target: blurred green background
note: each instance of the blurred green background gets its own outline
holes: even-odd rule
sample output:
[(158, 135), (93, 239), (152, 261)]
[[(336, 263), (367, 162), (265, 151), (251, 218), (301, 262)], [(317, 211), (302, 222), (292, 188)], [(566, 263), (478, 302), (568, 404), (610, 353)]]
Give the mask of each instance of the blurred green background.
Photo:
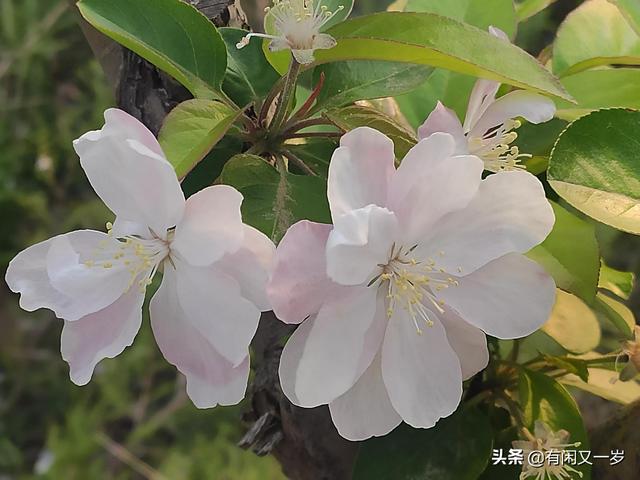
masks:
[[(243, 406), (197, 411), (186, 398), (182, 378), (161, 358), (146, 321), (134, 345), (116, 359), (101, 362), (90, 385), (80, 388), (69, 382), (67, 365), (60, 357), (59, 340), (62, 323), (45, 310), (31, 315), (18, 309), (16, 297), (0, 281), (0, 479), (172, 479), (267, 480), (284, 478), (275, 459), (258, 457), (235, 446), (244, 431), (240, 418)], [(103, 228), (110, 215), (92, 191), (78, 163), (70, 141), (89, 130), (101, 128), (103, 110), (114, 103), (112, 93), (77, 24), (75, 15), (67, 0), (0, 0), (0, 271), (3, 277), (7, 263), (20, 249), (56, 234), (79, 228)], [(519, 44), (536, 54), (552, 39), (556, 24), (577, 1), (566, 1), (571, 5), (535, 16), (519, 34)], [(637, 270), (639, 262), (636, 238), (603, 232), (605, 253), (611, 252), (613, 266)], [(385, 8), (389, 1), (356, 1), (358, 14)], [(251, 18), (256, 18), (264, 1), (253, 0), (244, 5)]]

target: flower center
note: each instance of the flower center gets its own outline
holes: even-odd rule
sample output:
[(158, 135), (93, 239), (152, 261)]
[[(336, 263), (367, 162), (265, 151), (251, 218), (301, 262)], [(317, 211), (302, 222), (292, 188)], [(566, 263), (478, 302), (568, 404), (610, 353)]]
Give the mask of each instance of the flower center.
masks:
[[(157, 237), (146, 239), (131, 235), (111, 240), (103, 240), (89, 258), (83, 264), (89, 268), (102, 268), (106, 269), (117, 268), (126, 268), (131, 276), (128, 288), (137, 283), (142, 293), (151, 282), (159, 266), (170, 255), (170, 241), (174, 232), (170, 232), (167, 241)], [(113, 227), (112, 223), (107, 223), (107, 229), (109, 236), (113, 237)]]
[[(370, 285), (377, 284), (387, 290), (387, 314), (390, 319), (398, 307), (408, 312), (419, 335), (423, 333), (420, 325), (424, 324), (428, 327), (433, 326), (433, 316), (444, 313), (444, 303), (436, 298), (436, 293), (444, 289), (458, 285), (458, 281), (437, 264), (435, 259), (429, 258), (425, 261), (417, 259), (412, 255), (417, 246), (409, 248), (399, 247), (394, 244), (391, 250), (388, 263), (379, 265), (383, 271), (368, 284)], [(439, 256), (444, 258), (445, 252), (440, 251)]]
[(470, 153), (479, 157), (484, 161), (486, 170), (495, 172), (521, 169), (526, 168), (520, 162), (522, 158), (530, 158), (532, 155), (525, 154), (521, 154), (517, 146), (511, 144), (517, 139), (518, 135), (514, 130), (521, 126), (521, 121), (509, 119), (503, 124), (486, 132), (482, 137), (474, 136), (470, 136), (468, 140)]

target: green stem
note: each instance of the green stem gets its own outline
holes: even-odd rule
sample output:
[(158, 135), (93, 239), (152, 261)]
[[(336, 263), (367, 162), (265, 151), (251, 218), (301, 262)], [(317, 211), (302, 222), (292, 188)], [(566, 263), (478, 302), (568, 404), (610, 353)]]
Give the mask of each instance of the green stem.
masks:
[(276, 110), (272, 121), (270, 127), (271, 132), (276, 133), (282, 125), (286, 117), (288, 108), (290, 104), (292, 96), (295, 92), (296, 83), (300, 72), (300, 64), (293, 58), (292, 58), (282, 91), (277, 101)]

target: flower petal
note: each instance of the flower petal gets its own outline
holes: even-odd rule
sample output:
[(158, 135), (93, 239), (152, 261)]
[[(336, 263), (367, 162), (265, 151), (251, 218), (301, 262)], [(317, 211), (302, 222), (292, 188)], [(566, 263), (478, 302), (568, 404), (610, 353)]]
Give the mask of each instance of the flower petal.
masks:
[(316, 223), (303, 220), (290, 227), (278, 245), (275, 258), (275, 265), (267, 288), (268, 296), (276, 316), (285, 323), (294, 324), (300, 323), (309, 316), (317, 313), (332, 288), (333, 284), (326, 274), (326, 245), (327, 239), (332, 229), (331, 225)]
[(376, 273), (380, 273), (379, 265), (387, 263), (398, 229), (398, 223), (394, 214), (388, 210), (374, 205), (370, 205), (363, 208), (351, 211), (335, 219), (334, 227), (328, 238), (326, 248), (327, 274), (335, 282), (344, 285), (357, 285), (370, 281)]
[[(281, 366), (280, 375), (286, 377), (283, 383), (290, 385), (295, 384), (293, 401), (303, 407), (313, 407), (331, 402), (352, 387), (371, 362), (379, 348), (383, 336), (386, 317), (383, 301), (384, 297), (377, 299), (377, 291), (373, 288), (354, 287), (340, 290), (321, 309), (313, 321), (311, 331), (307, 333), (297, 365), (289, 360), (284, 360), (284, 365), (295, 368), (284, 371)], [(290, 341), (296, 341), (287, 354), (299, 352), (301, 348), (298, 343), (301, 339), (294, 333)]]
[(235, 366), (239, 365), (248, 354), (248, 348), (257, 328), (260, 316), (260, 312), (256, 306), (241, 296), (240, 286), (235, 279), (215, 267), (204, 268), (192, 267), (179, 261), (176, 265), (177, 292), (180, 305), (186, 316), (187, 321), (224, 357)]
[(123, 352), (125, 348), (131, 345), (140, 328), (142, 320), (142, 307), (145, 295), (136, 288), (132, 288), (112, 304), (105, 308), (73, 322), (65, 321), (61, 339), (61, 351), (63, 359), (69, 363), (71, 380), (78, 385), (86, 385), (90, 380), (96, 365), (104, 358), (114, 358)]
[(330, 164), (327, 193), (334, 223), (336, 218), (350, 211), (372, 204), (386, 207), (388, 184), (395, 171), (394, 162), (395, 158), (393, 141), (383, 134), (369, 127), (359, 127), (349, 132), (341, 138), (340, 146), (334, 153)]
[(244, 231), (240, 208), (244, 197), (235, 188), (224, 185), (215, 185), (202, 190), (187, 199), (183, 218), (176, 228), (174, 238), (171, 244), (171, 248), (176, 251), (189, 263), (194, 266), (205, 266), (210, 265), (220, 259), (226, 254), (235, 252), (242, 246)]
[(436, 317), (433, 326), (424, 329), (421, 335), (417, 333), (412, 319), (404, 309), (398, 309), (396, 314), (389, 321), (382, 348), (382, 374), (392, 405), (405, 422), (416, 428), (431, 428), (441, 418), (447, 417), (456, 410), (462, 395), (462, 377), (459, 359), (448, 342), (445, 330)]
[(89, 132), (74, 142), (74, 147), (80, 158), (80, 162), (93, 188), (111, 211), (124, 220), (140, 223), (149, 227), (158, 235), (164, 237), (167, 229), (176, 225), (181, 217), (184, 206), (184, 196), (173, 168), (159, 151), (159, 146), (152, 145), (146, 127), (123, 112), (115, 112), (110, 110), (105, 113), (105, 125), (102, 130)]
[(233, 277), (239, 284), (242, 296), (247, 299), (262, 311), (272, 310), (266, 291), (266, 287), (274, 262), (275, 246), (269, 238), (255, 228), (244, 225), (244, 240), (242, 246), (237, 252), (225, 255), (220, 261), (216, 263), (215, 267)]
[(307, 65), (313, 63), (315, 60), (314, 53), (314, 49), (292, 49), (292, 53), (297, 62), (303, 65)]
[(554, 102), (550, 99), (542, 95), (524, 90), (517, 90), (509, 93), (499, 98), (489, 106), (473, 127), (471, 131), (471, 136), (476, 136), (481, 137), (489, 130), (498, 126), (510, 119), (521, 117), (534, 124), (542, 123), (550, 120), (554, 117), (556, 109)]
[(463, 380), (467, 380), (477, 373), (483, 370), (488, 365), (489, 359), (486, 336), (483, 331), (469, 324), (462, 319), (454, 312), (449, 309), (445, 313), (439, 316), (445, 328), (448, 341), (458, 357), (461, 367)]
[(532, 333), (542, 326), (550, 315), (555, 299), (555, 285), (553, 280), (540, 265), (519, 254), (512, 253), (495, 260), (465, 277), (458, 277), (459, 286), (447, 288), (437, 293), (439, 298), (456, 311), (467, 322), (481, 329), (488, 334), (501, 339), (510, 339), (523, 337)]
[(117, 217), (113, 223), (111, 231), (112, 235), (117, 238), (122, 238), (130, 236), (137, 236), (141, 238), (148, 239), (153, 238), (148, 226), (139, 223), (133, 222)]
[(461, 123), (454, 111), (445, 107), (439, 100), (436, 107), (431, 113), (424, 123), (418, 128), (418, 136), (419, 140), (424, 139), (435, 133), (448, 133), (454, 138), (455, 144), (454, 153), (457, 155), (465, 155), (469, 153), (467, 138), (465, 137)]
[(500, 86), (499, 82), (483, 79), (479, 79), (474, 85), (470, 97), (463, 127), (464, 133), (469, 133), (475, 126), (490, 105), (495, 101), (495, 97)]
[(108, 252), (117, 252), (121, 243), (109, 235), (89, 230), (72, 232), (52, 239), (46, 256), (46, 271), (51, 287), (70, 299), (65, 308), (59, 312), (65, 320), (75, 321), (91, 313), (99, 311), (115, 302), (119, 298), (132, 286), (131, 274), (123, 262), (116, 263), (110, 269), (100, 265), (90, 266), (85, 263), (89, 260), (98, 259), (102, 252), (106, 252), (108, 260), (113, 260)]
[(392, 181), (389, 193), (389, 206), (396, 214), (399, 220), (405, 241), (417, 243), (430, 234), (433, 224), (446, 214), (465, 207), (475, 196), (481, 181), (481, 175), (484, 168), (483, 163), (479, 158), (472, 156), (464, 156), (452, 157), (455, 144), (452, 136), (445, 133), (436, 133), (421, 141), (411, 149), (403, 161)]
[(324, 33), (320, 33), (315, 36), (313, 42), (313, 50), (324, 49), (330, 49), (338, 45), (336, 40), (333, 36)]
[(359, 441), (386, 435), (398, 426), (402, 420), (391, 404), (382, 376), (380, 354), (378, 354), (354, 386), (341, 396), (329, 404), (330, 411), (333, 422), (341, 436), (352, 441)]
[(244, 396), (249, 372), (249, 364), (248, 357), (236, 367), (221, 355), (190, 321), (178, 298), (176, 272), (171, 268), (166, 268), (161, 286), (150, 303), (151, 324), (157, 343), (165, 358), (187, 377), (187, 393), (197, 408), (211, 408), (218, 404), (231, 405), (240, 402)]
[(438, 258), (438, 266), (452, 273), (459, 272), (466, 275), (495, 259), (512, 252), (525, 253), (545, 239), (552, 229), (555, 221), (553, 210), (547, 199), (542, 185), (536, 177), (526, 172), (512, 171), (489, 176), (481, 182), (478, 193), (466, 208), (449, 214), (438, 223), (432, 238), (426, 241), (416, 249), (416, 254), (422, 258)]

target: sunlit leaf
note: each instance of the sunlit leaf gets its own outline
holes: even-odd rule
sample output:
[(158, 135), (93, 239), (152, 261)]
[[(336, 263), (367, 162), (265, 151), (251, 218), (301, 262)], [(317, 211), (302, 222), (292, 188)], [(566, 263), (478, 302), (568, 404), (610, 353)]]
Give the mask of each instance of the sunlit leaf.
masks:
[(632, 292), (635, 280), (635, 274), (631, 272), (620, 271), (608, 266), (601, 260), (601, 266), (598, 285), (600, 288), (604, 288), (610, 291), (619, 297), (628, 300)]

